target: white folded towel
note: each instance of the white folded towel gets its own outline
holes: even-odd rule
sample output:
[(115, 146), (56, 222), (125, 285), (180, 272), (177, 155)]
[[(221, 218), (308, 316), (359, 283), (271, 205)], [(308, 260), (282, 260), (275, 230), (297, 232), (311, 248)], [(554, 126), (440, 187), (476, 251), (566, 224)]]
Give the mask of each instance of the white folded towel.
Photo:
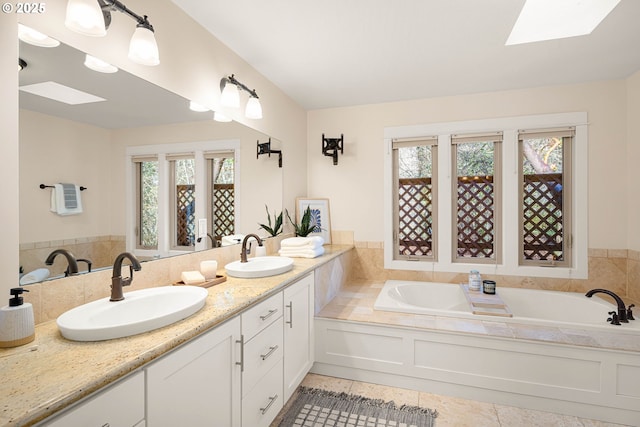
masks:
[(51, 194), (51, 211), (59, 215), (64, 216), (78, 214), (83, 212), (82, 202), (81, 198), (80, 187), (73, 184), (64, 184), (60, 183), (58, 184), (54, 184)]
[(324, 253), (324, 247), (320, 246), (319, 248), (311, 249), (296, 249), (292, 248), (288, 249), (284, 248), (279, 250), (278, 252), (280, 256), (292, 257), (313, 258), (320, 256)]
[(324, 243), (324, 239), (320, 236), (314, 236), (310, 237), (294, 237), (283, 239), (280, 244), (281, 248), (316, 248), (321, 247)]

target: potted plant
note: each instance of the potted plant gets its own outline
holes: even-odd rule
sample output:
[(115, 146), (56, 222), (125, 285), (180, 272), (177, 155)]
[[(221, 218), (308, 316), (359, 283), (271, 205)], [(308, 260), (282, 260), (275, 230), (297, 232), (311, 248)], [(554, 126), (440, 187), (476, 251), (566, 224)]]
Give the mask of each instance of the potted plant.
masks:
[(272, 236), (276, 236), (282, 232), (283, 219), (282, 212), (277, 216), (274, 210), (274, 218), (275, 222), (272, 227), (272, 223), (271, 216), (267, 207), (265, 204), (265, 208), (267, 213), (268, 225), (263, 224), (259, 223), (259, 226)]
[(300, 224), (295, 223), (291, 218), (287, 210), (285, 210), (287, 217), (293, 226), (295, 231), (296, 236), (307, 237), (316, 227), (311, 220), (311, 210), (309, 206), (308, 206), (303, 215)]

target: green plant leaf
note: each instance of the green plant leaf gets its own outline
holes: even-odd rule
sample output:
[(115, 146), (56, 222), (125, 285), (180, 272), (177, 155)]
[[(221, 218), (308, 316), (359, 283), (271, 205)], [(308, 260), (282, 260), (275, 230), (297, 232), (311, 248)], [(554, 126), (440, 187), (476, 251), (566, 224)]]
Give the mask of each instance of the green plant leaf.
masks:
[(283, 223), (282, 212), (276, 217), (275, 210), (274, 213), (275, 224), (272, 225), (271, 215), (270, 214), (267, 206), (265, 204), (265, 208), (267, 213), (268, 225), (263, 224), (259, 223), (258, 225), (272, 236), (275, 236), (282, 232), (281, 228)]

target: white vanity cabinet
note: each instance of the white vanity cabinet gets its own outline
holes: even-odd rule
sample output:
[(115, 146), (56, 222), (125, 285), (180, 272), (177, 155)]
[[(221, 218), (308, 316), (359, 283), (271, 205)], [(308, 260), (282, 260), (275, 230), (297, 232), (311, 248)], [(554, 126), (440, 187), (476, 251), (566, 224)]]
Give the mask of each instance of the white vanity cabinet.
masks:
[(242, 326), (242, 339), (244, 343), (243, 361), (242, 422), (243, 427), (268, 427), (283, 406), (283, 301), (282, 292), (279, 292), (241, 314)]
[(241, 406), (240, 325), (240, 317), (235, 317), (150, 364), (145, 370), (147, 375), (147, 427), (178, 426), (240, 426)]
[(288, 400), (310, 369), (314, 360), (314, 347), (313, 330), (314, 324), (313, 320), (314, 314), (314, 273), (312, 272), (284, 290), (284, 350), (284, 402)]
[(115, 427), (145, 427), (145, 404), (144, 373), (139, 371), (96, 393), (80, 403), (64, 412), (60, 415), (44, 421), (40, 426), (55, 427), (102, 427), (106, 426)]

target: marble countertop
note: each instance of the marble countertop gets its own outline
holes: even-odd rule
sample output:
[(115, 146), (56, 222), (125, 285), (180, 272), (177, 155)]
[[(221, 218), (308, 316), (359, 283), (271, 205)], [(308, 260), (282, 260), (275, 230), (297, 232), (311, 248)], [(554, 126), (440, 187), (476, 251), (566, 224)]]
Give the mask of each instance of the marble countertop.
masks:
[(36, 326), (36, 339), (32, 343), (12, 349), (0, 349), (0, 426), (22, 426), (31, 425), (53, 414), (161, 356), (170, 350), (231, 318), (248, 307), (272, 295), (316, 268), (350, 250), (352, 246), (325, 246), (325, 254), (315, 259), (295, 258), (294, 267), (291, 271), (275, 276), (258, 279), (241, 279), (229, 277), (221, 284), (208, 288), (209, 293), (204, 308), (190, 317), (172, 325), (134, 336), (98, 342), (76, 342), (63, 339), (54, 320)]

